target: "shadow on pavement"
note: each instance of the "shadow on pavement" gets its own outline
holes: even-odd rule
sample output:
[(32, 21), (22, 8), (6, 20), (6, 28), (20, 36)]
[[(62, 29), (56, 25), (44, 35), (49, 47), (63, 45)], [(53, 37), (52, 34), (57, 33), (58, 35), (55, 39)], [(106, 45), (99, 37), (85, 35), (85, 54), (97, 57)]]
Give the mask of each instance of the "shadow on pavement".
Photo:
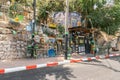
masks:
[[(112, 60), (114, 60), (120, 62), (120, 56), (116, 57), (109, 58)], [(120, 54), (120, 50), (118, 51), (112, 51), (111, 54)]]
[(120, 63), (120, 56), (111, 58), (109, 59), (117, 61)]
[(77, 78), (72, 74), (72, 70), (68, 69), (70, 68), (64, 67), (62, 66), (64, 65), (60, 65), (60, 66), (53, 67), (39, 68), (41, 69), (30, 70), (18, 72), (11, 73), (3, 75), (0, 75), (0, 80), (70, 80), (70, 78)]
[(112, 70), (116, 72), (120, 72), (120, 70), (113, 68), (111, 64), (107, 61), (107, 64), (110, 66), (108, 66), (104, 64), (100, 61), (96, 60), (94, 60), (92, 61), (80, 63), (83, 64), (90, 65), (99, 66)]

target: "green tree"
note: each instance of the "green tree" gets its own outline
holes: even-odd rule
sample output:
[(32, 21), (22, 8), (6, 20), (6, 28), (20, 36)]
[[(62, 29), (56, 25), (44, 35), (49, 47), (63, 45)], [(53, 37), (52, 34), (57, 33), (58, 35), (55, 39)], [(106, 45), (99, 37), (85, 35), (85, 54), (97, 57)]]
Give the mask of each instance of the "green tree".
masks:
[(102, 7), (95, 10), (87, 16), (92, 20), (94, 27), (100, 28), (101, 30), (107, 32), (109, 34), (113, 34), (117, 31), (120, 26), (119, 27), (120, 23), (120, 8), (119, 4), (115, 4), (114, 6)]
[[(90, 26), (94, 27), (99, 28), (103, 31), (104, 31), (110, 34), (114, 34), (114, 33), (118, 28), (120, 23), (119, 19), (120, 21), (120, 8), (119, 4), (120, 6), (120, 1), (118, 0), (114, 0), (114, 5), (112, 6), (105, 6), (106, 4), (106, 0), (69, 0), (70, 4), (69, 5), (69, 11), (71, 12), (75, 11), (81, 13), (82, 15), (82, 17), (85, 21), (86, 27)], [(55, 12), (64, 11), (65, 5), (65, 0), (38, 0), (37, 3), (38, 16), (37, 17), (38, 21), (44, 22), (43, 23), (47, 21), (47, 19), (52, 12)], [(33, 0), (16, 0), (14, 1), (18, 4), (15, 4), (10, 7), (12, 11), (10, 12), (19, 13), (22, 11), (23, 11), (23, 4), (24, 6), (28, 5), (32, 6)], [(96, 4), (96, 9), (94, 9), (94, 7)], [(92, 22), (91, 23), (91, 24), (88, 23)], [(22, 7), (17, 7), (20, 6)], [(14, 14), (13, 15), (14, 17)]]
[(64, 4), (64, 0), (63, 1), (61, 0), (48, 0), (42, 1), (42, 0), (38, 2), (39, 4), (38, 3), (39, 10), (38, 15), (38, 19), (41, 20), (41, 21), (43, 24), (46, 20), (47, 22), (47, 19), (52, 12), (55, 12), (64, 11), (64, 6), (63, 8)]
[(32, 0), (14, 0), (14, 4), (13, 2), (10, 3), (12, 3), (9, 9), (9, 14), (11, 18), (15, 18), (17, 14), (23, 14), (23, 13), (25, 9), (25, 8), (30, 7), (32, 7), (32, 2), (33, 4)]
[[(76, 11), (83, 14), (82, 15), (82, 16), (85, 21), (86, 26), (84, 27), (90, 27), (88, 26), (99, 28), (103, 31), (107, 32), (109, 34), (114, 34), (117, 29), (119, 28), (120, 20), (120, 1), (118, 0), (114, 0), (114, 5), (110, 6), (112, 5), (106, 5), (106, 0), (75, 0), (73, 1), (71, 0), (70, 5), (70, 11)], [(96, 9), (94, 9), (94, 7), (96, 4)]]

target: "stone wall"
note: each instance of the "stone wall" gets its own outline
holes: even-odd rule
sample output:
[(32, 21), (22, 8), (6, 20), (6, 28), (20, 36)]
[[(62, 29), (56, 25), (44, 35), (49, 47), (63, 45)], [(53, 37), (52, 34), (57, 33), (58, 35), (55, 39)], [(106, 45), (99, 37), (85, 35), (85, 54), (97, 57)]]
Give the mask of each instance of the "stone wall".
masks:
[(27, 42), (22, 40), (18, 40), (20, 39), (18, 37), (20, 36), (14, 35), (13, 35), (11, 31), (9, 30), (11, 29), (4, 28), (0, 28), (0, 60), (7, 59), (13, 59), (26, 57), (25, 56), (27, 44)]

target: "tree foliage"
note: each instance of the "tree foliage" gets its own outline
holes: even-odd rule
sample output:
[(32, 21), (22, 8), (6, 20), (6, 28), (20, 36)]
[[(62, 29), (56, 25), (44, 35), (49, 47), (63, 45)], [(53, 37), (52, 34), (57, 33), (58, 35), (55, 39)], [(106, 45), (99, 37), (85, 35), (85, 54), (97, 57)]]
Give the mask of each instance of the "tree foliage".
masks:
[(10, 1), (11, 3), (9, 10), (9, 13), (10, 17), (15, 18), (17, 16), (15, 15), (22, 14), (23, 14), (25, 8), (27, 7), (31, 7), (33, 2), (30, 0), (12, 0)]
[[(83, 19), (86, 19), (86, 23), (84, 23), (88, 25), (86, 26), (90, 26), (94, 27), (99, 28), (103, 31), (107, 32), (109, 34), (113, 34), (118, 30), (120, 23), (120, 1), (118, 0), (114, 0), (114, 5), (109, 5), (107, 4), (106, 6), (106, 0), (73, 0), (75, 1), (71, 1), (70, 6), (71, 11), (76, 11), (80, 13), (82, 13)], [(94, 7), (96, 4), (96, 10)], [(89, 21), (92, 24), (88, 24)]]
[[(83, 19), (86, 19), (86, 24), (88, 24), (87, 26), (91, 26), (99, 28), (103, 31), (104, 31), (110, 34), (114, 34), (115, 31), (119, 28), (120, 20), (120, 0), (114, 0), (114, 5), (112, 6), (107, 5), (106, 7), (106, 0), (69, 0), (69, 11), (71, 12), (75, 11), (81, 13), (83, 17)], [(40, 22), (40, 20), (44, 21), (42, 22), (47, 21), (47, 19), (52, 12), (55, 12), (64, 11), (65, 7), (65, 0), (37, 0), (37, 6), (38, 14), (37, 18)], [(28, 4), (28, 5), (32, 5), (33, 1), (34, 0), (15, 0), (19, 5), (16, 6), (22, 6)], [(16, 9), (18, 10), (16, 11), (15, 12), (19, 12), (20, 11), (20, 7)], [(11, 6), (11, 7), (14, 13), (14, 11), (14, 7)], [(90, 19), (92, 24), (89, 24), (88, 23)], [(97, 6), (95, 10), (94, 8), (95, 4)]]
[(102, 7), (95, 10), (88, 15), (88, 17), (92, 20), (94, 27), (100, 28), (101, 30), (107, 32), (109, 34), (113, 34), (117, 31), (120, 26), (119, 27), (120, 23), (120, 7), (117, 3), (116, 5), (109, 7)]
[(38, 8), (39, 10), (38, 15), (38, 19), (43, 21), (43, 22), (47, 20), (48, 16), (53, 12), (65, 11), (64, 10), (64, 0), (63, 1), (61, 0), (48, 0), (42, 1), (42, 0), (38, 2)]

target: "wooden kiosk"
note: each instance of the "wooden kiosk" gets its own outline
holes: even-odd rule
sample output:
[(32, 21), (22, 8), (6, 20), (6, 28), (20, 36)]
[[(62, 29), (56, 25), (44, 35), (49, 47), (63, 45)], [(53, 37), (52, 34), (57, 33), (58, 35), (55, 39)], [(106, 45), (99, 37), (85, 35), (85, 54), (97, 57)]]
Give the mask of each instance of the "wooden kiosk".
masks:
[(75, 27), (69, 28), (68, 29), (70, 35), (70, 39), (69, 43), (72, 50), (72, 53), (81, 53), (85, 51), (85, 37), (86, 35), (91, 33), (91, 29), (79, 26)]

